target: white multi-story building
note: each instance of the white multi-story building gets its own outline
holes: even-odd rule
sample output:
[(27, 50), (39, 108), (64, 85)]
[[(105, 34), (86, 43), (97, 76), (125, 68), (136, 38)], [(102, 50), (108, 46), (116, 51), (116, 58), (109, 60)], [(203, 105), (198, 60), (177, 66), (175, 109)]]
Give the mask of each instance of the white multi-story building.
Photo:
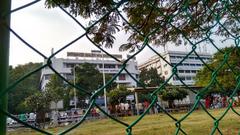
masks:
[[(52, 65), (54, 69), (64, 77), (69, 80), (73, 80), (73, 68), (78, 65), (85, 63), (88, 63), (96, 65), (96, 68), (102, 73), (108, 74), (113, 75), (117, 74), (121, 68), (122, 64), (122, 63), (118, 62), (115, 60), (109, 57), (108, 55), (99, 53), (100, 52), (84, 53), (72, 52), (68, 52), (67, 54), (68, 58), (52, 58)], [(122, 84), (126, 85), (130, 87), (136, 87), (137, 85), (135, 81), (124, 71), (122, 71), (122, 72), (117, 78), (115, 81), (118, 84)], [(41, 89), (44, 90), (46, 85), (47, 84), (49, 80), (51, 75), (55, 73), (48, 67), (47, 67), (42, 70), (41, 77)], [(137, 68), (137, 63), (135, 59), (131, 59), (127, 64), (126, 69), (130, 72), (133, 77), (138, 78), (139, 72)], [(122, 55), (118, 54), (111, 54), (120, 60), (122, 61), (124, 60)], [(93, 80), (94, 82), (94, 77)]]
[[(182, 60), (187, 56), (188, 52), (174, 51), (169, 51), (162, 54), (160, 55), (167, 61), (165, 61), (158, 56), (156, 55), (150, 58), (149, 60), (138, 66), (139, 70), (141, 70), (144, 68), (148, 69), (152, 67), (157, 69), (159, 74), (166, 80), (167, 79), (173, 74), (173, 65), (174, 67), (177, 63), (178, 64), (177, 69), (177, 73), (178, 75), (185, 84), (190, 85), (194, 85), (195, 82), (194, 79), (196, 75), (197, 71), (199, 71), (203, 66), (203, 64), (201, 60), (194, 54), (190, 54), (183, 62)], [(203, 61), (208, 62), (212, 57), (213, 56), (207, 53), (198, 53), (198, 54), (202, 59)], [(176, 85), (182, 85), (182, 84), (179, 79), (175, 76), (174, 76), (169, 80), (169, 84)]]

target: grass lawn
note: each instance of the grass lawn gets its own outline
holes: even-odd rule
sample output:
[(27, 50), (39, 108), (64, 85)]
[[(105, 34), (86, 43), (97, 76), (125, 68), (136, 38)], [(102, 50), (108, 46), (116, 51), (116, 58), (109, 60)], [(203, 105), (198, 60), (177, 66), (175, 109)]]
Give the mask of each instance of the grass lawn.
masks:
[[(174, 135), (176, 127), (175, 126), (175, 122), (166, 115), (162, 113), (155, 115), (148, 115), (143, 118), (138, 124), (133, 127), (133, 135)], [(112, 120), (108, 119), (102, 119), (104, 120), (87, 121), (69, 133), (71, 135), (124, 135), (126, 127), (117, 123)], [(182, 123), (182, 127), (184, 131), (188, 134), (193, 135), (205, 135), (210, 134), (214, 123), (212, 119), (203, 111), (198, 110), (193, 113), (185, 120)], [(240, 130), (240, 116), (234, 113), (230, 110), (224, 118), (220, 121), (219, 126), (220, 130), (222, 131), (224, 135), (237, 135)], [(8, 135), (31, 135), (40, 134), (28, 129), (18, 129), (14, 131), (8, 131)], [(224, 109), (218, 109), (214, 110), (209, 110), (211, 114), (218, 118), (224, 111)], [(132, 117), (123, 117), (119, 119), (126, 122), (130, 124), (132, 122), (138, 117), (134, 116)], [(48, 129), (50, 132), (55, 133), (59, 132), (65, 128), (56, 128)], [(186, 113), (177, 113), (172, 115), (176, 118), (181, 118)], [(240, 113), (240, 108), (235, 109)]]

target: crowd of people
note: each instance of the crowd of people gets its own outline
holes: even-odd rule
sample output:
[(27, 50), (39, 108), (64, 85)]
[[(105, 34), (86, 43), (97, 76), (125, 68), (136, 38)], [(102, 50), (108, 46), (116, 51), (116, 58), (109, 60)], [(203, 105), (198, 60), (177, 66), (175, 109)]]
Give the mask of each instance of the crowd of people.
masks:
[[(206, 97), (205, 100), (205, 107), (208, 109), (222, 108), (227, 107), (229, 103), (228, 102), (229, 98), (230, 97), (217, 95), (213, 96), (210, 95)], [(236, 106), (238, 101), (236, 101), (231, 105)]]
[(109, 106), (108, 109), (110, 113), (115, 115), (118, 116), (129, 116), (137, 114), (136, 109), (137, 107), (139, 110), (140, 115), (142, 113), (149, 107), (150, 103), (151, 102), (145, 101), (141, 103), (139, 103), (137, 104), (128, 102), (116, 104), (115, 106)]

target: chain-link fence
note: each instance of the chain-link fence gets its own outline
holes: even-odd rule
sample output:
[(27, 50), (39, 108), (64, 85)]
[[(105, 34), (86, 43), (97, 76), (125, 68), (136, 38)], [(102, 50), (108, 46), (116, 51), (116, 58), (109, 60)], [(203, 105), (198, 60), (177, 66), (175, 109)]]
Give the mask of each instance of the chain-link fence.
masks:
[[(102, 113), (111, 119), (124, 126), (128, 135), (132, 134), (132, 128), (141, 121), (156, 103), (158, 99), (158, 94), (163, 91), (173, 77), (178, 78), (182, 85), (190, 91), (196, 94), (194, 103), (190, 110), (183, 116), (179, 120), (161, 106), (161, 110), (175, 122), (176, 128), (175, 134), (188, 134), (182, 126), (182, 122), (188, 118), (199, 106), (209, 115), (212, 120), (213, 127), (210, 134), (218, 133), (223, 134), (219, 126), (220, 122), (231, 109), (236, 115), (240, 116), (239, 112), (234, 109), (233, 104), (235, 100), (234, 96), (238, 94), (240, 85), (239, 72), (235, 70), (239, 64), (239, 60), (235, 59), (236, 65), (228, 61), (234, 51), (239, 57), (239, 10), (239, 1), (228, 0), (210, 1), (206, 0), (198, 1), (157, 1), (128, 1), (124, 0), (120, 1), (113, 1), (110, 8), (106, 9), (104, 14), (95, 21), (92, 21), (91, 25), (86, 27), (67, 11), (57, 0), (51, 2), (65, 13), (86, 32), (67, 44), (48, 57), (34, 47), (26, 41), (10, 27), (9, 22), (11, 14), (17, 12), (35, 4), (41, 0), (37, 0), (15, 9), (10, 10), (10, 0), (1, 0), (0, 5), (0, 31), (1, 35), (0, 58), (1, 62), (0, 73), (1, 81), (0, 86), (0, 95), (1, 99), (0, 108), (0, 121), (1, 125), (0, 134), (6, 134), (6, 116), (9, 117), (26, 126), (44, 134), (52, 134), (48, 132), (30, 125), (22, 121), (15, 117), (6, 110), (6, 94), (25, 79), (35, 73), (42, 70), (43, 68), (48, 67), (71, 86), (84, 93), (90, 96), (90, 103), (85, 113), (79, 122), (59, 134), (64, 134), (73, 130), (84, 122), (88, 114), (93, 107), (97, 107)], [(151, 102), (149, 106), (136, 120), (131, 123), (126, 123), (112, 116), (99, 107), (96, 103), (96, 98), (124, 71), (145, 90), (145, 85), (129, 73), (126, 67), (128, 62), (146, 48), (149, 48), (172, 68), (172, 73), (169, 78), (165, 78), (165, 82), (162, 84), (151, 93)], [(84, 89), (76, 86), (63, 77), (51, 64), (51, 59), (56, 55), (85, 36), (93, 45), (97, 47), (103, 52), (118, 62), (122, 63), (121, 69), (103, 86), (96, 90), (93, 94)], [(141, 41), (136, 42), (137, 46), (134, 53), (123, 62), (103, 49), (96, 41), (91, 38), (92, 30), (100, 24), (107, 17), (112, 13), (117, 14), (129, 31), (136, 34)], [(11, 85), (7, 86), (8, 77), (8, 57), (9, 31), (30, 48), (47, 61), (47, 63), (23, 76)], [(228, 72), (231, 72), (233, 80), (234, 86), (228, 100), (228, 105), (220, 117), (213, 116), (206, 108), (200, 100), (205, 98), (205, 96), (212, 87), (217, 87), (225, 92), (227, 88), (219, 81), (219, 74), (222, 69), (227, 69), (224, 67), (228, 67)], [(209, 71), (210, 75), (210, 79), (206, 86), (197, 91), (186, 85), (178, 73), (178, 68), (191, 54), (195, 55)], [(185, 42), (192, 46), (192, 50), (186, 55), (179, 62), (174, 65), (168, 61), (158, 52), (152, 47), (153, 40), (163, 43), (181, 38)], [(213, 68), (208, 65), (198, 54), (197, 49), (202, 43), (206, 43), (219, 51), (224, 56), (221, 62)], [(130, 10), (137, 14), (146, 12), (144, 8), (148, 8), (148, 15), (141, 18), (142, 26), (138, 27), (126, 18), (127, 15), (123, 13), (124, 6), (132, 6)], [(228, 40), (234, 41), (233, 48), (226, 51), (221, 50), (215, 41), (221, 40), (214, 36), (214, 32), (219, 33)], [(134, 10), (134, 7), (144, 5), (142, 11)], [(150, 22), (153, 15), (157, 22)], [(167, 41), (158, 41), (158, 35), (162, 35), (161, 40)], [(167, 9), (161, 8), (165, 6), (171, 7)], [(146, 31), (144, 27), (150, 27)], [(210, 23), (206, 23), (207, 19)]]

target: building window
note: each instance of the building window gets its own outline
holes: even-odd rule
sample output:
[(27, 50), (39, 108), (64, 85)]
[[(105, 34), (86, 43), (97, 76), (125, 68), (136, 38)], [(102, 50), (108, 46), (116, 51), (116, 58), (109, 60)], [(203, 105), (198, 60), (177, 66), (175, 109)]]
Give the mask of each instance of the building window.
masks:
[(190, 66), (195, 66), (195, 64), (190, 64)]
[(119, 76), (119, 80), (126, 80), (126, 78), (125, 74), (120, 74)]
[(73, 68), (74, 66), (74, 64), (69, 63), (65, 63), (63, 64), (64, 68)]
[(139, 75), (137, 73), (136, 75), (136, 79), (139, 79)]
[(196, 73), (196, 70), (191, 70), (191, 73)]
[(172, 63), (172, 67), (173, 66), (177, 65), (177, 63)]
[(45, 76), (44, 74), (44, 79), (46, 80), (50, 80), (51, 76), (50, 74), (46, 74)]
[(184, 76), (180, 76), (180, 78), (183, 82), (185, 79), (185, 77)]
[(138, 70), (138, 68), (135, 64), (135, 69)]
[(190, 73), (190, 70), (185, 70), (185, 73)]
[(191, 80), (191, 77), (190, 76), (186, 76), (186, 80)]
[(178, 59), (182, 59), (184, 57), (178, 56), (175, 57)]
[(179, 73), (184, 73), (184, 70), (178, 70)]
[(118, 64), (120, 65), (117, 65), (118, 68), (122, 68), (122, 65)]
[(167, 64), (164, 64), (164, 67), (167, 67)]
[(105, 63), (104, 68), (115, 68), (115, 65), (113, 64), (106, 64)]

